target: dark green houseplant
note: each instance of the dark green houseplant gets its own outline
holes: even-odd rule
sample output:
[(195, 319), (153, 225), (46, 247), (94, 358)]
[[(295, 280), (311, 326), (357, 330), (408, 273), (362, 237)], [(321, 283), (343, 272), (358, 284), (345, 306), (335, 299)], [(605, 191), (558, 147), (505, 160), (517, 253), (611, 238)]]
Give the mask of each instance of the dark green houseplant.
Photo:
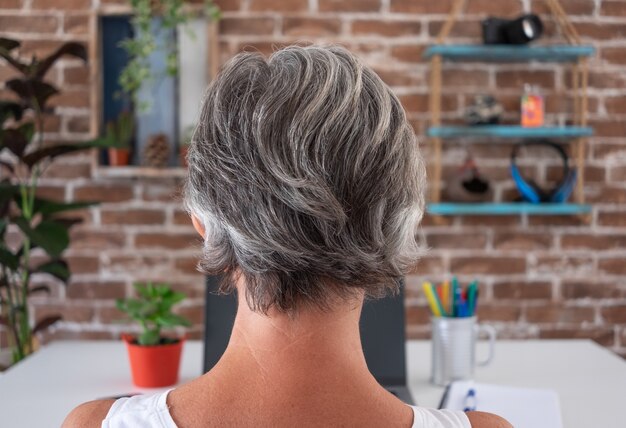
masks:
[[(29, 298), (32, 294), (51, 292), (47, 285), (30, 286), (33, 276), (44, 274), (54, 277), (66, 283), (71, 275), (67, 263), (61, 256), (69, 244), (69, 228), (81, 220), (68, 216), (68, 212), (87, 207), (93, 203), (66, 203), (45, 198), (38, 195), (38, 185), (40, 177), (55, 158), (95, 147), (105, 147), (109, 142), (105, 139), (81, 143), (48, 144), (44, 142), (43, 127), (44, 115), (53, 112), (48, 105), (50, 98), (59, 93), (58, 89), (43, 79), (59, 58), (67, 55), (87, 61), (86, 47), (78, 43), (65, 43), (47, 57), (40, 59), (34, 56), (26, 63), (15, 54), (21, 42), (0, 37), (0, 57), (19, 72), (19, 76), (4, 82), (5, 88), (12, 93), (9, 100), (0, 100), (0, 324), (8, 328), (10, 344), (13, 350), (13, 363), (18, 362), (34, 351), (33, 335), (59, 320), (61, 316), (49, 316), (39, 320), (33, 326), (29, 321)], [(34, 249), (40, 249), (45, 255), (43, 262), (34, 263), (31, 256)], [(9, 240), (9, 235), (15, 231), (19, 236), (17, 243)]]

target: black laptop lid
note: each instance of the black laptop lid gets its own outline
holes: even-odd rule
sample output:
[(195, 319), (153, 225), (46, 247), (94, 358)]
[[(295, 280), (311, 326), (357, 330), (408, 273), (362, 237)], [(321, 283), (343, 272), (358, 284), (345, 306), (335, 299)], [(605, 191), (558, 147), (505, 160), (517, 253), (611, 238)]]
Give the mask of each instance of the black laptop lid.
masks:
[(370, 371), (381, 385), (387, 386), (400, 385), (406, 385), (405, 327), (404, 290), (404, 281), (402, 281), (399, 293), (394, 296), (390, 296), (380, 299), (366, 301), (363, 307), (360, 323), (360, 331), (363, 349), (368, 367)]
[[(404, 290), (402, 285), (399, 294), (374, 301), (366, 301), (363, 310), (360, 322), (361, 338), (365, 356), (369, 369), (380, 384), (385, 386), (406, 385), (405, 332), (404, 305)], [(205, 332), (204, 372), (209, 371), (221, 357), (228, 343), (236, 313), (237, 303), (235, 294), (225, 295), (218, 295), (216, 291), (218, 287), (219, 276), (209, 276), (206, 281)]]

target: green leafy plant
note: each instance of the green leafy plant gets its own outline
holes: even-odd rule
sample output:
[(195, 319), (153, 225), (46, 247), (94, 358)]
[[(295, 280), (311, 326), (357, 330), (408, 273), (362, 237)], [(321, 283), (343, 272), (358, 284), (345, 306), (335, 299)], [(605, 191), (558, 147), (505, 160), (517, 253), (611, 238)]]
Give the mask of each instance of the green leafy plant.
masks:
[(119, 149), (129, 149), (131, 145), (135, 129), (135, 121), (132, 113), (123, 110), (118, 116), (115, 121), (108, 122), (106, 128), (106, 134), (105, 138), (109, 141), (110, 146)]
[(161, 330), (164, 328), (171, 328), (179, 326), (191, 326), (190, 322), (185, 318), (172, 312), (172, 307), (187, 297), (182, 293), (173, 291), (168, 284), (153, 284), (149, 282), (145, 284), (138, 283), (134, 284), (135, 289), (139, 298), (134, 298), (120, 299), (116, 300), (117, 308), (128, 315), (130, 319), (136, 321), (141, 326), (142, 331), (137, 338), (137, 344), (145, 346), (153, 346), (161, 344), (175, 342), (176, 340), (168, 339), (161, 336)]
[[(160, 17), (159, 30), (164, 31), (175, 30), (178, 26), (187, 24), (193, 14), (184, 9), (184, 0), (131, 0), (133, 15), (131, 22), (135, 30), (135, 36), (122, 41), (120, 45), (128, 53), (130, 60), (120, 74), (119, 83), (124, 93), (128, 95), (140, 111), (146, 110), (150, 105), (148, 101), (140, 99), (139, 91), (146, 81), (154, 78), (150, 65), (149, 56), (160, 48), (166, 52), (166, 66), (165, 75), (176, 76), (178, 72), (178, 59), (177, 48), (174, 37), (170, 39), (161, 47), (157, 42), (152, 26), (154, 17)], [(204, 14), (213, 20), (219, 20), (221, 13), (219, 8), (210, 0), (204, 0)], [(189, 35), (194, 33), (187, 28)]]
[[(15, 53), (21, 42), (0, 37), (0, 57), (19, 72), (19, 76), (8, 80), (3, 85), (13, 94), (9, 100), (0, 100), (0, 235), (0, 323), (8, 328), (10, 344), (13, 350), (13, 362), (19, 361), (34, 351), (33, 335), (59, 320), (61, 316), (50, 316), (38, 321), (33, 327), (30, 323), (28, 298), (33, 294), (50, 292), (48, 285), (30, 286), (33, 276), (43, 274), (54, 277), (66, 283), (70, 275), (68, 264), (60, 257), (69, 244), (69, 228), (82, 220), (66, 216), (67, 212), (88, 207), (94, 203), (65, 203), (44, 198), (37, 195), (39, 178), (54, 159), (64, 155), (96, 147), (106, 147), (108, 143), (103, 139), (80, 143), (44, 144), (43, 122), (45, 114), (54, 111), (48, 105), (49, 98), (59, 93), (58, 89), (43, 79), (59, 58), (67, 55), (87, 61), (86, 47), (78, 43), (65, 43), (43, 60), (33, 56), (29, 62), (24, 62)], [(38, 248), (46, 255), (44, 261), (37, 264), (32, 263), (31, 253)], [(8, 243), (9, 230), (17, 231), (19, 235), (18, 243)]]

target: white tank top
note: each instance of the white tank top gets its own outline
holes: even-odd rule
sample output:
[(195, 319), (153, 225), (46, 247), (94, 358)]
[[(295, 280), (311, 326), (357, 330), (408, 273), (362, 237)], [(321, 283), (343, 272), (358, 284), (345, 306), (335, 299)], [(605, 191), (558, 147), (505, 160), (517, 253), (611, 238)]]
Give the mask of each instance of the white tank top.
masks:
[[(166, 402), (168, 391), (154, 395), (140, 395), (119, 399), (114, 402), (102, 424), (102, 428), (177, 428), (169, 412)], [(414, 420), (412, 428), (471, 428), (470, 422), (463, 411), (440, 410), (411, 406), (414, 413)]]

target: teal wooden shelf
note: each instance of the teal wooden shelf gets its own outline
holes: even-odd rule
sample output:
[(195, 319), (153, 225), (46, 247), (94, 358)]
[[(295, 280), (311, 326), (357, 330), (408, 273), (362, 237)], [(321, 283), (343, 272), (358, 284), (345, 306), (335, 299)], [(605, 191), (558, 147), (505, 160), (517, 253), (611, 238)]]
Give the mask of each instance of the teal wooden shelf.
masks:
[(479, 61), (512, 62), (536, 61), (549, 62), (572, 62), (576, 61), (581, 57), (592, 56), (595, 52), (595, 47), (588, 45), (563, 45), (541, 46), (491, 45), (432, 45), (424, 51), (423, 57), (430, 58), (436, 55), (441, 55), (443, 59), (463, 61)]
[(591, 212), (591, 205), (585, 204), (563, 203), (543, 203), (539, 204), (527, 203), (431, 203), (427, 205), (427, 210), (430, 214), (447, 216), (452, 215), (515, 215), (520, 214), (543, 215), (567, 215), (586, 214)]
[(509, 125), (478, 125), (476, 126), (448, 126), (432, 127), (428, 128), (427, 133), (428, 137), (452, 138), (473, 137), (521, 138), (572, 138), (589, 136), (593, 134), (593, 129), (589, 127), (566, 126), (562, 127), (525, 127)]

